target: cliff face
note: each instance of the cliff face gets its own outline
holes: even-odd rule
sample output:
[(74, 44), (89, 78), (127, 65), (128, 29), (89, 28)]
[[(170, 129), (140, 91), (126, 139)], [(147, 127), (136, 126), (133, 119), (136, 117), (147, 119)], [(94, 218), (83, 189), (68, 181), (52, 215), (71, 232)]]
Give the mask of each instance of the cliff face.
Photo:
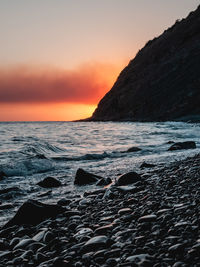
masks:
[(200, 5), (197, 10), (190, 13), (187, 18), (177, 22), (160, 36), (148, 42), (142, 50), (140, 50), (136, 56), (120, 74), (117, 80), (112, 88), (103, 98), (99, 103), (97, 108), (93, 114), (91, 120), (109, 120), (156, 121), (161, 121), (179, 119), (185, 117), (200, 116)]

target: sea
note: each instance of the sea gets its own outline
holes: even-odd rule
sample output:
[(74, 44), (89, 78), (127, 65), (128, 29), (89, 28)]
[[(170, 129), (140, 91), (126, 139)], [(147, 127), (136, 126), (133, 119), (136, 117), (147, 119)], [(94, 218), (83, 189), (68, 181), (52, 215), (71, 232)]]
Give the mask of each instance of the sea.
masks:
[[(162, 166), (200, 153), (200, 123), (168, 122), (149, 123), (127, 122), (0, 122), (0, 172), (2, 171), (8, 176), (0, 181), (0, 226), (10, 219), (22, 203), (28, 199), (33, 199), (47, 203), (55, 203), (62, 198), (74, 198), (82, 196), (85, 191), (97, 189), (97, 185), (79, 186), (74, 186), (74, 178), (78, 168), (82, 168), (87, 171), (103, 177), (109, 177), (113, 179), (124, 173), (131, 171), (135, 171), (139, 173), (144, 172), (139, 166), (144, 162), (156, 164), (156, 168), (162, 168)], [(171, 141), (177, 142), (188, 141), (196, 141), (197, 149), (174, 151), (168, 151)], [(52, 189), (44, 189), (36, 184), (47, 176), (55, 177), (62, 182), (63, 186)], [(135, 152), (125, 152), (132, 147), (138, 147), (142, 150)], [(2, 193), (1, 189), (12, 188), (9, 193)], [(1, 209), (5, 204), (11, 204), (9, 209)]]

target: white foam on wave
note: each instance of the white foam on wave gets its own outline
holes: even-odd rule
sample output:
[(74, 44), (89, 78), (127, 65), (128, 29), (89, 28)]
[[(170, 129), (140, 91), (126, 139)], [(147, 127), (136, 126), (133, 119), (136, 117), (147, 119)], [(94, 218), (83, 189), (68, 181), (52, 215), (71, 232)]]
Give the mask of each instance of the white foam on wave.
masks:
[(49, 171), (54, 170), (55, 166), (52, 161), (43, 159), (33, 159), (29, 160), (26, 160), (18, 162), (9, 163), (5, 165), (0, 168), (3, 172), (5, 172), (7, 176), (26, 176), (31, 175), (37, 173), (41, 173)]

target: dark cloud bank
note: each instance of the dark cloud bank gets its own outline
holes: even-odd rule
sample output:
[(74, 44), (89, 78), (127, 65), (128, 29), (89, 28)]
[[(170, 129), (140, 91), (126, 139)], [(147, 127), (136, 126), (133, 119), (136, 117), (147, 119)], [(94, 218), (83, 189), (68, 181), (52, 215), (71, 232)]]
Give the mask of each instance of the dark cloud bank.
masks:
[(113, 67), (108, 65), (98, 64), (88, 64), (78, 68), (75, 70), (62, 70), (46, 68), (38, 68), (27, 66), (11, 68), (0, 68), (0, 103), (19, 103), (62, 102), (71, 102), (92, 104), (97, 103), (100, 98), (110, 89), (111, 83), (109, 77), (109, 72), (112, 73)]

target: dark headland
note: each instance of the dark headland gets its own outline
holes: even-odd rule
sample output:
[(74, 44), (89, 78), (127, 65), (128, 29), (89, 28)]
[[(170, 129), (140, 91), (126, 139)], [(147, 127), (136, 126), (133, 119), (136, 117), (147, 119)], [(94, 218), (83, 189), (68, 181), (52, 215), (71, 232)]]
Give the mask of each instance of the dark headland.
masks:
[(165, 31), (158, 37), (150, 41), (138, 52), (136, 56), (120, 74), (117, 80), (111, 89), (100, 101), (97, 108), (89, 120), (96, 121), (155, 121), (167, 121), (171, 120), (200, 121), (200, 5), (196, 11), (190, 13), (187, 18), (176, 22), (173, 26)]

